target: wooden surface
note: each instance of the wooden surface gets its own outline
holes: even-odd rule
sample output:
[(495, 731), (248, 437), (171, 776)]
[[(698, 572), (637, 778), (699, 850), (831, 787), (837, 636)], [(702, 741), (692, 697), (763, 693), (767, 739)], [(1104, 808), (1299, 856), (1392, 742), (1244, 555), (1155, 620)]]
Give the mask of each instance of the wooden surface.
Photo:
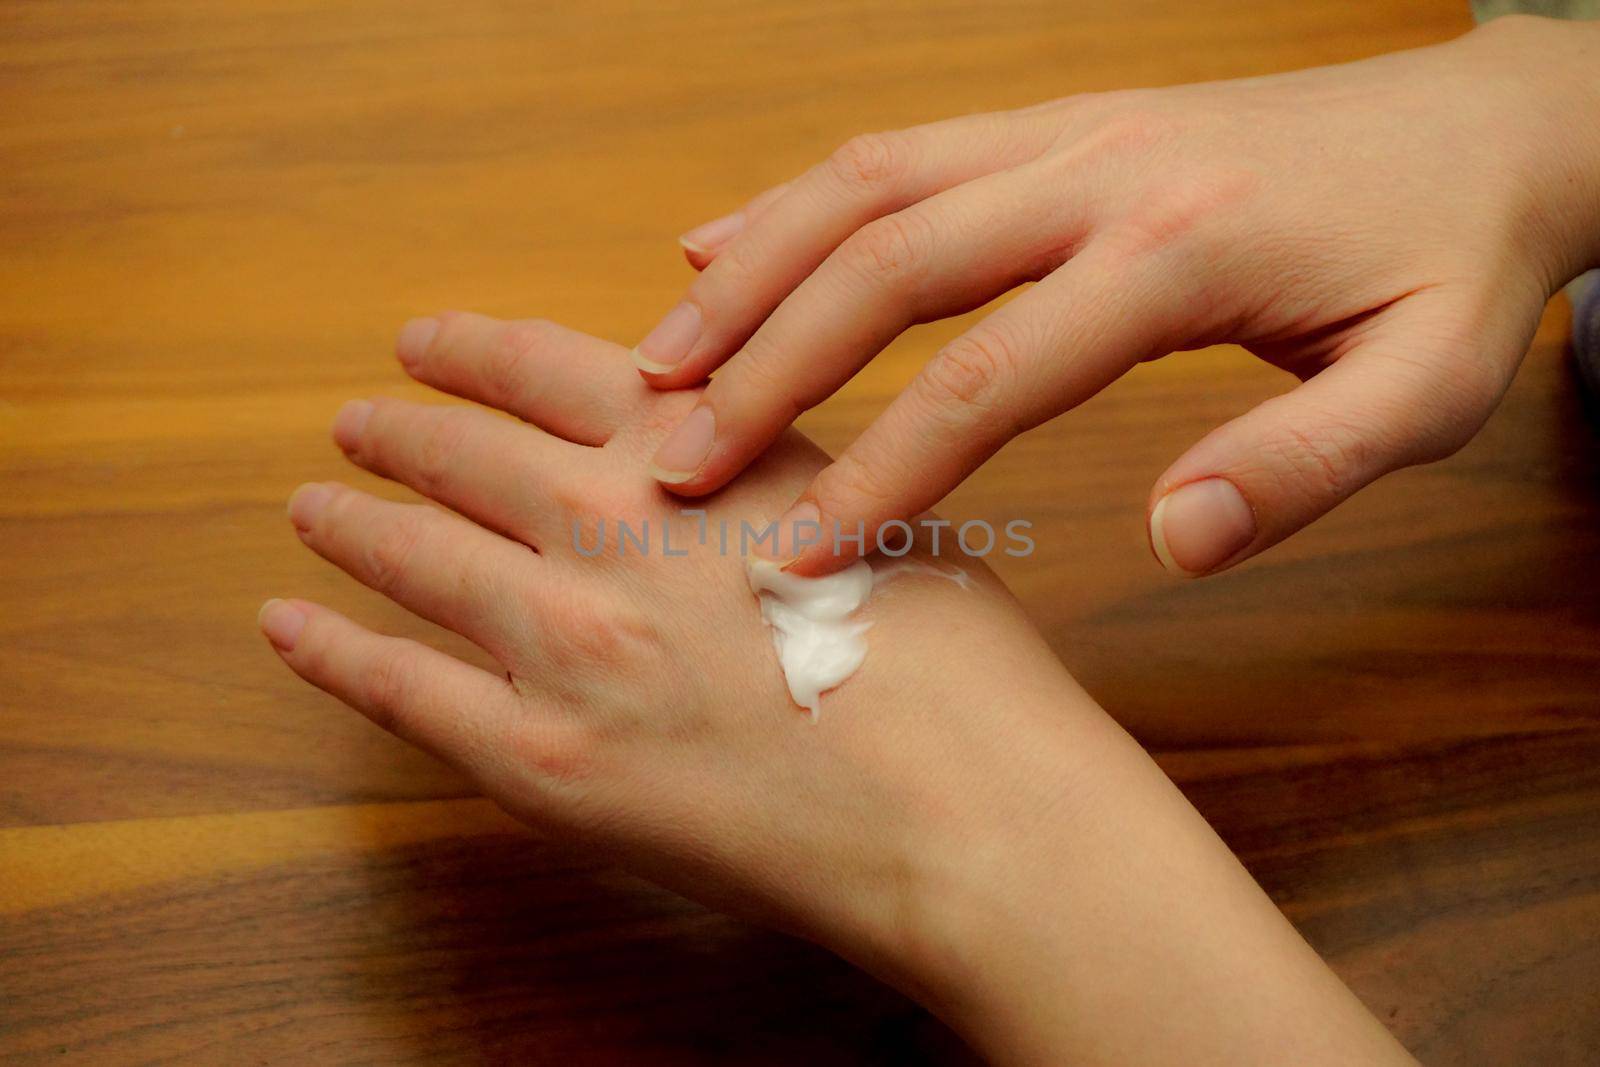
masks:
[[(434, 637), (303, 551), (282, 517), (283, 498), (302, 479), (350, 475), (325, 437), (336, 404), (353, 395), (408, 392), (390, 358), (391, 335), (407, 316), (450, 306), (553, 318), (631, 344), (687, 282), (673, 235), (806, 166), (851, 133), (1086, 90), (1261, 73), (1427, 43), (1468, 27), (1457, 0), (1007, 5), (785, 2), (678, 6), (263, 2), (9, 3), (0, 14), (0, 1057), (19, 1062), (340, 1062), (825, 1063), (960, 1062), (959, 1044), (909, 1003), (814, 949), (725, 919), (522, 833), (453, 776), (290, 677), (254, 631), (255, 608), (269, 594), (313, 595), (386, 629)], [(1147, 555), (1141, 512), (1150, 481), (1203, 431), (1287, 384), (1234, 349), (1215, 349), (1145, 367), (1079, 412), (1014, 444), (943, 506), (947, 517), (1033, 517), (1040, 552), (1003, 570), (1071, 669), (1145, 741), (1340, 973), (1429, 1063), (1578, 1065), (1600, 1056), (1600, 451), (1579, 406), (1555, 308), (1507, 404), (1476, 443), (1446, 464), (1395, 476), (1261, 561), (1202, 584), (1168, 580)], [(832, 448), (845, 443), (958, 323), (918, 329), (804, 425)]]

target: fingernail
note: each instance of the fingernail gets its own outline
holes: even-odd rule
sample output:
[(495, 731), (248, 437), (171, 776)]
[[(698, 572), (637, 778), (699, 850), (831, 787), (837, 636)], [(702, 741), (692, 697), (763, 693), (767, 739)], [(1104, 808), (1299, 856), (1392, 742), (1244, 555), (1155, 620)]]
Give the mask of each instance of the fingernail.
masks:
[(1183, 485), (1167, 494), (1158, 501), (1150, 516), (1149, 531), (1152, 546), (1160, 562), (1171, 572), (1192, 576), (1207, 573), (1224, 563), (1252, 542), (1256, 535), (1255, 517), (1249, 505), (1235, 486), (1224, 478), (1213, 477)]
[(327, 486), (317, 483), (306, 483), (295, 490), (288, 502), (288, 515), (294, 526), (302, 532), (308, 531), (333, 494)]
[(332, 436), (340, 448), (348, 452), (354, 450), (358, 447), (365, 427), (374, 407), (371, 401), (361, 399), (349, 401), (343, 405), (337, 414), (332, 427)]
[(396, 354), (401, 363), (409, 368), (419, 364), (431, 345), (441, 325), (439, 319), (432, 317), (420, 317), (409, 320), (401, 330), (396, 343)]
[(679, 484), (692, 478), (705, 461), (713, 443), (715, 431), (715, 415), (709, 406), (702, 405), (695, 408), (661, 444), (650, 465), (650, 473), (657, 481), (668, 484)]
[(639, 344), (632, 352), (633, 361), (640, 369), (653, 373), (663, 373), (673, 370), (687, 355), (699, 337), (702, 321), (700, 308), (688, 302), (681, 302), (673, 308)]
[(678, 238), (680, 244), (692, 251), (703, 253), (711, 251), (736, 236), (745, 227), (745, 213), (741, 210), (704, 223), (686, 232)]
[(801, 501), (792, 507), (774, 523), (776, 536), (768, 540), (756, 541), (755, 550), (757, 555), (770, 560), (790, 560), (799, 556), (804, 549), (821, 542), (822, 529), (820, 512), (816, 504), (809, 501)]
[(258, 612), (258, 626), (273, 645), (284, 653), (293, 650), (307, 620), (303, 612), (283, 600), (274, 598), (267, 601)]

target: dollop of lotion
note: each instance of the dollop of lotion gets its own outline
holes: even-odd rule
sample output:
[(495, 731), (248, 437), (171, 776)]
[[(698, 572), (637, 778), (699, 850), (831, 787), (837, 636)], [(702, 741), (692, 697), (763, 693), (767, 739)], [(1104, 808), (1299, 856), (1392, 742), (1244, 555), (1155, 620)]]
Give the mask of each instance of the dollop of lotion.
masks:
[(863, 664), (868, 649), (863, 636), (872, 624), (851, 618), (867, 599), (875, 585), (903, 573), (924, 573), (952, 580), (968, 588), (972, 580), (960, 569), (950, 572), (915, 561), (895, 561), (876, 571), (863, 559), (833, 574), (814, 578), (785, 573), (777, 562), (752, 558), (747, 565), (748, 582), (759, 599), (763, 620), (772, 628), (775, 647), (792, 699), (817, 719), (823, 693), (841, 684)]
[(786, 574), (777, 562), (752, 558), (747, 567), (749, 583), (759, 600), (763, 619), (772, 628), (775, 647), (792, 699), (816, 718), (820, 709), (821, 694), (846, 680), (864, 661), (867, 647), (863, 636), (871, 624), (852, 620), (851, 616), (866, 600), (875, 582), (871, 566), (862, 559), (831, 575), (815, 578)]

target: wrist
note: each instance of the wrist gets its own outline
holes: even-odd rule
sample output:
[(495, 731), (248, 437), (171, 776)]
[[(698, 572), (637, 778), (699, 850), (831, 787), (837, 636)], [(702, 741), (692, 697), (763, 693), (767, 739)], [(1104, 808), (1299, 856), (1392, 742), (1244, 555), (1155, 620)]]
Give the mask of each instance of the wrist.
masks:
[[(1008, 856), (1027, 847), (1016, 827), (1053, 801), (1061, 780), (1074, 781), (1084, 733), (1115, 728), (1066, 671), (999, 582), (981, 565), (965, 564), (965, 587), (929, 574), (895, 578), (874, 593), (863, 610), (869, 654), (857, 672), (823, 697), (819, 722), (807, 728), (806, 742), (833, 748), (832, 760), (862, 772), (853, 809), (838, 819), (809, 865), (827, 877), (782, 880), (770, 895), (775, 913), (759, 918), (811, 938), (901, 989), (941, 1014), (955, 960), (942, 952), (952, 939), (944, 924), (955, 909), (946, 905), (966, 898), (967, 877), (993, 869), (976, 855)], [(920, 561), (952, 573), (953, 563), (919, 556)]]
[(1129, 749), (1164, 786), (1161, 774), (1062, 669), (1020, 685), (1013, 673), (999, 686), (991, 675), (965, 695), (960, 713), (983, 725), (960, 745), (959, 770), (935, 782), (935, 794), (923, 798), (930, 817), (910, 839), (902, 860), (906, 878), (874, 929), (872, 958), (860, 961), (944, 1020), (992, 1062), (1047, 1062), (1057, 1042), (1051, 1020), (1068, 1021), (1072, 1006), (1059, 996), (1058, 967), (1072, 955), (1062, 949), (1061, 906), (1078, 898), (1062, 889), (1078, 867), (1095, 864), (1104, 843), (1094, 840), (1115, 822), (1099, 809), (1106, 798), (1127, 795), (1115, 785), (1127, 772)]
[(985, 777), (1003, 787), (984, 806), (923, 849), (896, 948), (899, 986), (955, 1029), (992, 1063), (1066, 1062), (1068, 1034), (1093, 1014), (1084, 1004), (1081, 965), (1093, 967), (1094, 953), (1075, 958), (1075, 920), (1093, 909), (1094, 879), (1076, 881), (1084, 867), (1096, 867), (1107, 855), (1105, 828), (1117, 822), (1099, 806), (1121, 792), (1105, 757), (1118, 764), (1118, 728), (1073, 685), (1079, 704), (1062, 710), (1058, 701), (1054, 723), (1043, 722)]
[(921, 850), (888, 977), (963, 1034), (985, 1057), (996, 1063), (1107, 1062), (1130, 1064), (1186, 1062), (1410, 1062), (1403, 1050), (1310, 949), (1156, 764), (1069, 680), (1052, 702), (1041, 693), (1027, 734), (989, 753), (974, 751), (972, 763), (991, 784), (970, 817), (954, 822)]

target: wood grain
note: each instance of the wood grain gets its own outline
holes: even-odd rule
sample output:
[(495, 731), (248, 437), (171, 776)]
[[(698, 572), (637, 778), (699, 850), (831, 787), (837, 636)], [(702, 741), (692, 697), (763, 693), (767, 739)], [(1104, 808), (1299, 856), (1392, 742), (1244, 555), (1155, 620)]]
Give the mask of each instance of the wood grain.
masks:
[[(254, 609), (269, 594), (312, 595), (391, 631), (440, 638), (301, 551), (282, 518), (282, 499), (300, 480), (346, 476), (324, 433), (338, 402), (354, 394), (407, 393), (388, 352), (405, 317), (448, 306), (549, 317), (631, 344), (686, 284), (673, 235), (808, 165), (850, 134), (1087, 90), (1264, 73), (1437, 41), (1467, 29), (1466, 6), (1447, 0), (1126, 4), (812, 3), (542, 6), (489, 3), (14, 3), (0, 7), (0, 1057), (29, 1061), (771, 1063), (962, 1062), (960, 1045), (907, 1002), (816, 950), (717, 916), (524, 835), (455, 777), (292, 680), (254, 633)], [(1205, 583), (1169, 581), (1147, 556), (1141, 514), (1151, 479), (1206, 429), (1285, 387), (1285, 378), (1228, 348), (1146, 365), (1085, 408), (1016, 442), (942, 506), (949, 517), (1032, 518), (1040, 552), (1003, 572), (1086, 688), (1141, 737), (1332, 963), (1429, 1063), (1588, 1063), (1600, 1048), (1600, 454), (1562, 349), (1563, 311), (1554, 308), (1508, 401), (1473, 445), (1446, 463), (1392, 477), (1260, 561)], [(960, 321), (915, 329), (803, 426), (832, 448), (848, 442)]]

